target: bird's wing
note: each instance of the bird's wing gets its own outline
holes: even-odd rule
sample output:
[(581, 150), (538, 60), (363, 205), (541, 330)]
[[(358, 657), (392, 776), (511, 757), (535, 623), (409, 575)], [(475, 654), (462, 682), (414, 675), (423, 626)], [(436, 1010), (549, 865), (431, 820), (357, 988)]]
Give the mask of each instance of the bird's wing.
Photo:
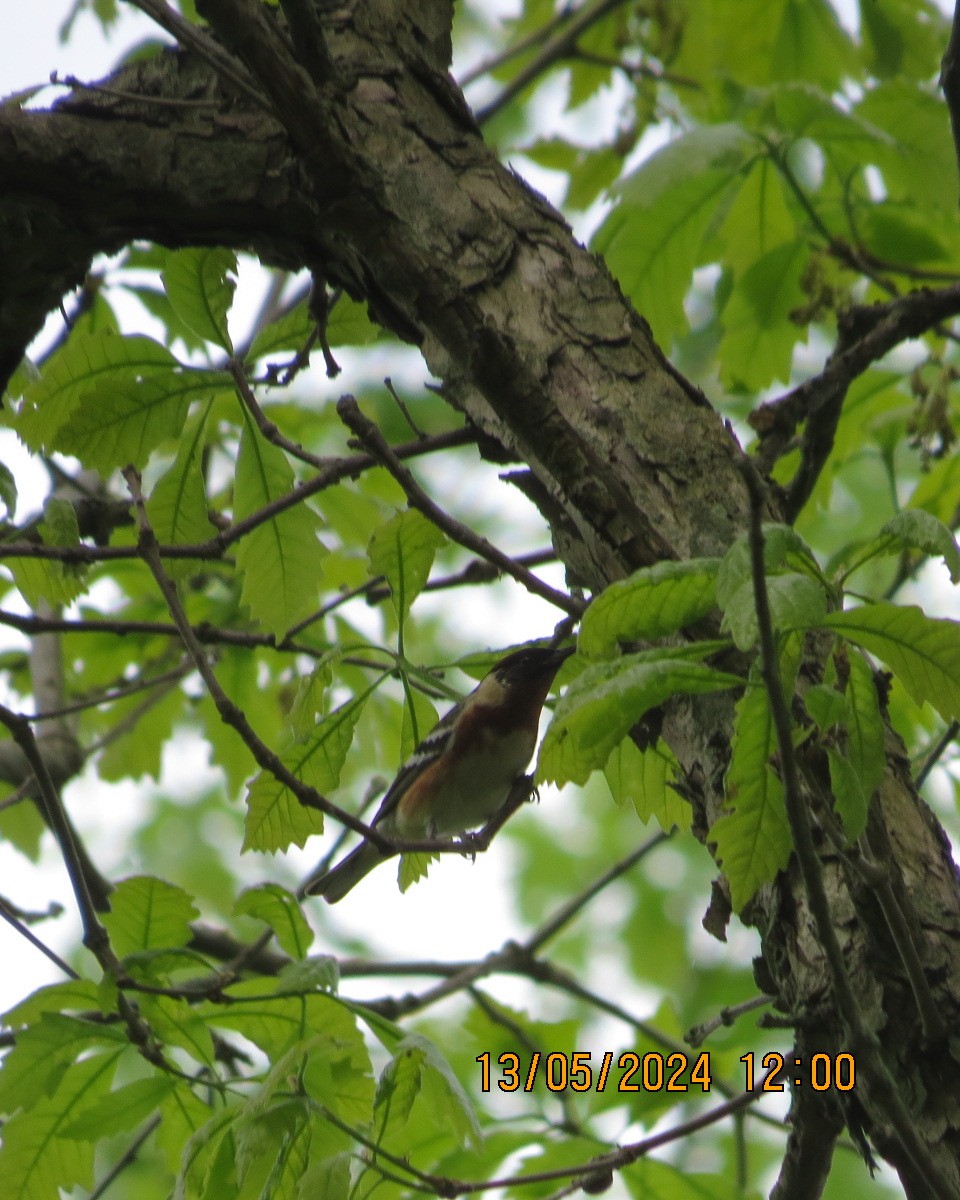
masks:
[(453, 707), (423, 739), (401, 767), (387, 791), (371, 824), (375, 826), (394, 812), (401, 798), (413, 782), (429, 764), (439, 758), (448, 751), (452, 742), (458, 717), (463, 706), (462, 702)]

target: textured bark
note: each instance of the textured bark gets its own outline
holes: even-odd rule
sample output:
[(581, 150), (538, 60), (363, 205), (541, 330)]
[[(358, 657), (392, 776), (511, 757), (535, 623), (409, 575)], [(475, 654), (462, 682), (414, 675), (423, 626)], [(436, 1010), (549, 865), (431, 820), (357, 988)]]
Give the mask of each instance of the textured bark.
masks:
[[(646, 563), (722, 552), (745, 526), (746, 502), (730, 435), (702, 395), (669, 366), (602, 263), (574, 240), (563, 218), (492, 155), (445, 69), (449, 50), (449, 5), (366, 0), (324, 6), (322, 37), (295, 57), (271, 9), (255, 0), (207, 0), (200, 8), (246, 65), (276, 112), (276, 120), (236, 97), (196, 59), (172, 53), (108, 81), (110, 86), (154, 100), (77, 99), (44, 114), (0, 110), (0, 263), (0, 364), (9, 372), (47, 311), (82, 278), (92, 255), (144, 237), (169, 245), (226, 244), (252, 250), (267, 262), (316, 270), (368, 303), (375, 318), (421, 349), (450, 403), (529, 468), (528, 491), (538, 499), (571, 574), (594, 591)], [(856, 993), (934, 1160), (960, 1190), (960, 1072), (947, 1047), (924, 1046), (911, 994), (873, 896), (835, 854), (823, 852), (825, 881)], [(871, 838), (892, 871), (948, 1027), (955, 1026), (960, 1002), (960, 906), (956, 875), (942, 829), (912, 790), (901, 745), (890, 735), (888, 773), (872, 817)], [(747, 916), (763, 935), (762, 981), (802, 1026), (807, 1050), (844, 1048), (828, 976), (796, 870), (790, 869), (755, 899)], [(732, 715), (729, 697), (672, 705), (664, 728), (680, 760), (702, 838), (720, 807)], [(892, 1137), (875, 1096), (861, 1086), (856, 1113), (846, 1115), (898, 1169), (910, 1196), (929, 1194)], [(156, 102), (163, 97), (202, 101), (190, 109)]]

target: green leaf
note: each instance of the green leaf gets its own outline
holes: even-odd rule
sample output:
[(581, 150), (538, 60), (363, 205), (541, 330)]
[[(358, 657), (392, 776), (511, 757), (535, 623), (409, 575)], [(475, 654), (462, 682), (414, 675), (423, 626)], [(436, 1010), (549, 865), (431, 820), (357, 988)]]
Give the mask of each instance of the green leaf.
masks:
[[(789, 573), (767, 577), (767, 594), (772, 626), (776, 632), (815, 627), (821, 623), (827, 608), (826, 594), (818, 581), (805, 574)], [(753, 582), (746, 580), (733, 595), (724, 611), (722, 630), (730, 633), (740, 650), (750, 649), (759, 637)]]
[(118, 882), (110, 897), (111, 910), (101, 918), (107, 930), (115, 953), (122, 958), (139, 951), (185, 946), (192, 937), (190, 922), (196, 919), (199, 913), (191, 897), (181, 888), (161, 879), (149, 876), (134, 876)]
[(94, 1108), (89, 1108), (66, 1125), (62, 1132), (62, 1137), (93, 1142), (131, 1129), (154, 1114), (158, 1107), (178, 1085), (177, 1079), (157, 1072), (148, 1078), (136, 1080), (106, 1094)]
[(752, 686), (737, 705), (731, 760), (725, 782), (727, 810), (713, 823), (708, 839), (717, 845), (717, 855), (730, 884), (732, 905), (739, 913), (761, 885), (772, 881), (788, 862), (792, 848), (792, 840), (783, 800), (782, 783), (768, 762), (776, 747), (772, 716), (766, 690), (760, 686)]
[(440, 858), (438, 852), (421, 851), (419, 852), (409, 852), (401, 856), (398, 866), (398, 887), (401, 893), (405, 893), (414, 883), (427, 876), (430, 864)]
[(805, 706), (821, 732), (825, 732), (837, 725), (846, 725), (850, 717), (850, 708), (844, 696), (833, 688), (825, 684), (818, 684), (808, 689), (803, 698)]
[(957, 194), (957, 168), (950, 131), (948, 113), (939, 97), (904, 80), (895, 80), (868, 90), (855, 110), (856, 115), (890, 135), (889, 144), (876, 143), (873, 159), (881, 169), (892, 199), (907, 199), (914, 202), (921, 213), (933, 206), (945, 212), (955, 210)]
[(787, 207), (779, 172), (771, 157), (759, 157), (746, 176), (722, 226), (721, 233), (725, 243), (724, 263), (738, 279), (759, 260), (763, 260), (770, 252), (786, 243), (793, 243), (797, 232), (796, 223)]
[(115, 1050), (105, 1054), (100, 1054), (70, 1065), (63, 1075), (55, 1093), (14, 1116), (5, 1123), (3, 1144), (0, 1148), (0, 1174), (6, 1195), (17, 1200), (49, 1200), (58, 1195), (58, 1188), (68, 1190), (77, 1185), (89, 1190), (93, 1185), (94, 1146), (92, 1142), (80, 1141), (64, 1136), (64, 1131), (84, 1113), (99, 1105), (108, 1091), (121, 1051)]
[(326, 333), (328, 345), (332, 347), (369, 345), (380, 337), (380, 329), (368, 318), (366, 305), (355, 301), (343, 291), (330, 313), (327, 323)]
[(213, 391), (222, 389), (225, 380), (214, 372), (177, 368), (161, 377), (100, 381), (85, 390), (80, 404), (58, 430), (53, 448), (76, 457), (104, 474), (130, 463), (141, 469), (146, 465), (151, 452), (163, 441), (177, 438), (181, 434), (191, 403), (207, 399)]
[(235, 252), (223, 248), (189, 247), (167, 253), (166, 264), (162, 277), (165, 290), (173, 308), (186, 325), (207, 342), (212, 342), (230, 355), (233, 350), (228, 328), (227, 315), (231, 306), (236, 285), (237, 261)]
[[(185, 545), (206, 541), (215, 531), (209, 519), (203, 467), (204, 431), (210, 408), (208, 403), (197, 421), (185, 430), (174, 462), (156, 483), (147, 502), (147, 512), (157, 538), (161, 544)], [(176, 578), (195, 569), (193, 564), (184, 560), (169, 560), (166, 564), (167, 571)]]
[(924, 81), (933, 78), (937, 73), (948, 35), (943, 12), (929, 0), (872, 0), (859, 4), (860, 30), (867, 67), (870, 73), (881, 79), (903, 77)]
[(294, 959), (304, 959), (313, 940), (313, 933), (304, 916), (297, 898), (290, 892), (276, 884), (265, 884), (246, 890), (239, 896), (234, 906), (234, 914), (247, 915), (263, 921), (273, 930), (282, 949)]
[(591, 248), (601, 254), (636, 307), (649, 322), (658, 341), (667, 346), (674, 334), (687, 328), (682, 302), (689, 288), (707, 230), (721, 212), (753, 143), (743, 129), (733, 123), (694, 129), (650, 157), (619, 186), (620, 204), (607, 216), (594, 237)]
[[(323, 831), (323, 813), (302, 804), (284, 783), (262, 770), (248, 788), (243, 851), (277, 852), (293, 844), (303, 846), (308, 838)], [(321, 793), (337, 788), (341, 771), (353, 739), (356, 725), (369, 692), (347, 702), (317, 724), (310, 736), (288, 748), (281, 756), (285, 766), (302, 781)]]
[[(123, 1045), (126, 1039), (117, 1032), (93, 1021), (59, 1012), (44, 1011), (26, 1027), (17, 1031), (14, 1045), (4, 1056), (0, 1073), (0, 1113), (12, 1114), (19, 1109), (31, 1109), (41, 1097), (52, 1095), (59, 1085), (67, 1065), (91, 1048), (106, 1044)], [(66, 1005), (75, 1001), (75, 992), (57, 992), (57, 998)], [(12, 1013), (8, 1021), (12, 1027), (20, 1023)]]
[(279, 995), (290, 994), (306, 994), (322, 991), (336, 993), (340, 983), (339, 961), (331, 955), (317, 955), (287, 964), (277, 974), (274, 991)]
[(885, 764), (885, 731), (873, 671), (863, 656), (858, 653), (849, 656), (849, 673), (846, 692), (849, 714), (846, 726), (848, 756), (860, 780), (863, 791), (868, 801), (883, 779)]
[(316, 323), (309, 310), (308, 302), (304, 300), (275, 321), (259, 330), (254, 338), (247, 356), (249, 362), (254, 362), (264, 357), (284, 351), (301, 351), (315, 330)]
[(742, 388), (750, 392), (760, 391), (776, 380), (787, 381), (790, 377), (793, 347), (806, 333), (790, 316), (805, 301), (801, 281), (809, 256), (806, 241), (798, 240), (778, 246), (753, 263), (736, 283), (720, 317), (725, 331), (719, 349), (722, 382), (729, 388)]
[(350, 1194), (350, 1168), (353, 1156), (349, 1153), (343, 1152), (333, 1156), (311, 1161), (301, 1179), (299, 1196), (304, 1198), (308, 1197), (312, 1200), (341, 1200)]
[[(7, 561), (16, 586), (32, 609), (36, 609), (42, 600), (53, 607), (68, 605), (86, 590), (88, 568), (81, 564), (62, 563), (49, 559), (21, 558)], [(44, 507), (44, 517), (37, 530), (45, 545), (62, 548), (79, 545), (81, 541), (75, 508), (66, 499), (49, 497)]]
[(631, 739), (625, 737), (609, 756), (603, 772), (615, 802), (620, 805), (630, 801), (642, 823), (655, 818), (664, 831), (668, 832), (675, 827), (685, 831), (691, 826), (691, 808), (668, 783), (676, 777), (675, 759), (662, 739), (656, 747), (641, 751)]
[(684, 659), (673, 650), (626, 656), (613, 662), (589, 667), (571, 682), (557, 704), (553, 718), (542, 743), (537, 770), (538, 781), (585, 783), (592, 771), (604, 767), (611, 752), (645, 712), (677, 694), (706, 693), (743, 686), (743, 679)]
[[(764, 570), (769, 577), (785, 567), (795, 571), (801, 571), (818, 579), (822, 577), (812, 552), (805, 541), (789, 526), (771, 523), (763, 525), (764, 547)], [(721, 561), (717, 575), (716, 589), (717, 601), (722, 609), (726, 609), (731, 603), (735, 595), (744, 583), (752, 580), (752, 564), (748, 534), (743, 534), (734, 542)]]
[(393, 601), (400, 623), (404, 622), (413, 602), (426, 583), (436, 552), (446, 540), (441, 531), (415, 509), (409, 509), (398, 513), (374, 532), (367, 547), (372, 576), (385, 576), (390, 588)]
[(877, 541), (882, 545), (894, 545), (918, 550), (925, 554), (943, 557), (950, 574), (951, 582), (956, 585), (960, 580), (960, 548), (950, 529), (932, 514), (920, 508), (909, 508), (902, 511), (881, 528)]
[(667, 636), (705, 616), (715, 605), (715, 584), (720, 559), (693, 559), (683, 562), (666, 561), (639, 570), (628, 578), (611, 584), (592, 602), (583, 619), (578, 644), (578, 651), (586, 657), (609, 658), (616, 652), (619, 643), (634, 640), (654, 640)]
[(847, 837), (851, 842), (856, 840), (863, 832), (866, 827), (868, 811), (868, 797), (863, 788), (859, 775), (851, 762), (835, 750), (828, 747), (827, 754), (828, 758), (832, 793)]
[(5, 519), (9, 521), (14, 519), (17, 505), (17, 490), (15, 478), (9, 468), (4, 464), (0, 462), (0, 501), (6, 510)]
[(297, 691), (287, 719), (288, 727), (296, 738), (305, 738), (312, 734), (325, 707), (326, 692), (333, 680), (331, 660), (320, 662), (312, 671), (298, 679)]
[(726, 0), (701, 0), (694, 19), (686, 21), (681, 52), (671, 64), (671, 69), (697, 79), (704, 86), (716, 80), (733, 82), (741, 88), (794, 79), (821, 84), (830, 91), (839, 86), (843, 72), (854, 68), (856, 55), (832, 8), (825, 0), (738, 0), (734, 16)]
[[(240, 540), (236, 550), (236, 562), (243, 574), (241, 600), (265, 629), (279, 637), (316, 610), (324, 550), (318, 536), (319, 517), (301, 501), (267, 519)], [(289, 493), (294, 486), (294, 475), (283, 452), (263, 439), (248, 420), (241, 438), (236, 470), (234, 512), (235, 521), (240, 521)]]
[(901, 681), (912, 698), (919, 704), (928, 702), (947, 720), (960, 718), (960, 625), (953, 621), (928, 617), (916, 606), (898, 606), (883, 602), (825, 615), (822, 624), (880, 658)]
[(395, 1060), (406, 1058), (412, 1069), (409, 1074), (416, 1073), (418, 1088), (408, 1079), (405, 1086), (410, 1107), (418, 1096), (428, 1105), (430, 1116), (439, 1128), (451, 1130), (460, 1142), (477, 1145), (482, 1141), (483, 1135), (473, 1104), (449, 1065), (434, 1044), (418, 1034), (408, 1034), (395, 1053)]
[(165, 347), (143, 335), (124, 337), (109, 329), (92, 334), (72, 337), (44, 366), (42, 374), (24, 387), (22, 402), (12, 423), (15, 430), (28, 447), (36, 451), (57, 449), (55, 442), (60, 429), (72, 416), (88, 393), (96, 389), (135, 389), (139, 382), (155, 384), (172, 376), (179, 363)]

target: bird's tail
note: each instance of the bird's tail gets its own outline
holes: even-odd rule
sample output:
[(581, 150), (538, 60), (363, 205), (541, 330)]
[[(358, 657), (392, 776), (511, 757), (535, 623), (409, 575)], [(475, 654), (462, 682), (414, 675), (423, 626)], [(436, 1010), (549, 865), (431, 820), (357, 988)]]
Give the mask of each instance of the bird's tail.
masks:
[(333, 904), (344, 898), (351, 889), (372, 870), (384, 860), (384, 856), (370, 842), (364, 842), (356, 848), (337, 865), (309, 885), (305, 894), (322, 896), (327, 902)]

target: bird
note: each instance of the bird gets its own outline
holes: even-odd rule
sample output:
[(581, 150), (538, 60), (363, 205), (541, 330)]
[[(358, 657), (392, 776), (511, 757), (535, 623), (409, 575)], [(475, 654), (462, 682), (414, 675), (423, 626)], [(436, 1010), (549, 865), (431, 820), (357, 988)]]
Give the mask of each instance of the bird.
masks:
[[(525, 647), (506, 655), (493, 667), (470, 694), (454, 706), (412, 752), (387, 791), (370, 825), (389, 838), (415, 838), (459, 834), (482, 825), (500, 809), (534, 754), (541, 710), (561, 664), (574, 652), (574, 648)], [(390, 856), (366, 840), (331, 869), (306, 885), (304, 894), (321, 896), (331, 904), (343, 899), (369, 872)]]

